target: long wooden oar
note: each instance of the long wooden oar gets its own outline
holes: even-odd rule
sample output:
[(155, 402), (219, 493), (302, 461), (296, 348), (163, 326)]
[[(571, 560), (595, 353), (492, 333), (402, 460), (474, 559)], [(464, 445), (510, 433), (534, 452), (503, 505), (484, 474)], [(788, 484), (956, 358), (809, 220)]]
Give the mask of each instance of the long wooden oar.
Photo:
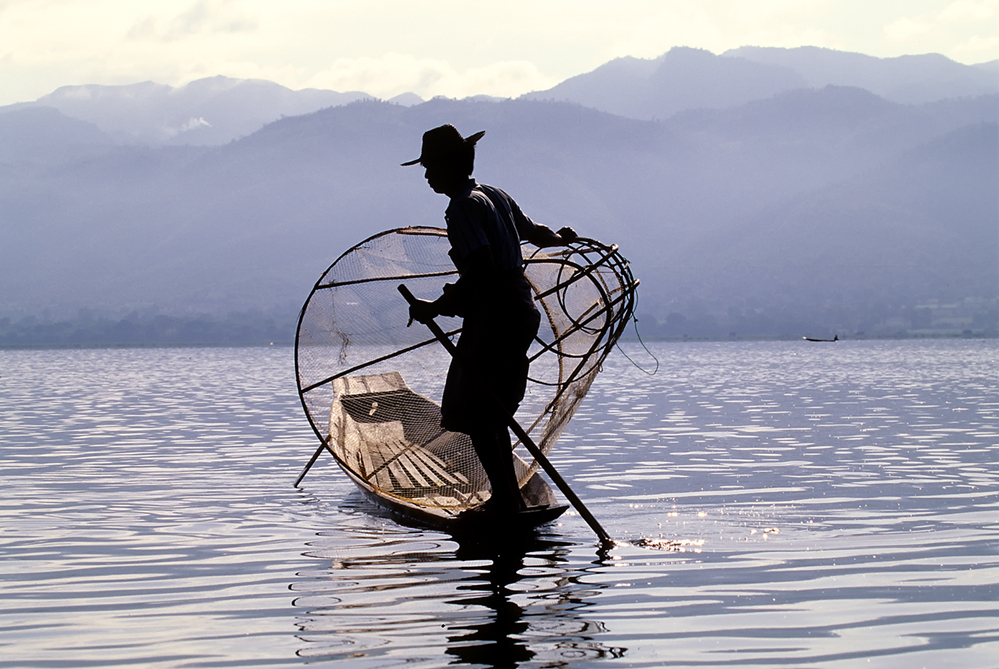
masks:
[[(529, 452), (587, 523), (605, 546), (615, 544), (612, 539), (554, 467), (545, 455), (510, 413), (501, 410), (510, 428)], [(426, 325), (444, 347), (458, 363), (462, 364), (456, 348), (432, 318)], [(397, 288), (411, 306), (418, 300), (403, 283)], [(501, 404), (494, 394), (486, 388), (486, 392), (499, 409)]]

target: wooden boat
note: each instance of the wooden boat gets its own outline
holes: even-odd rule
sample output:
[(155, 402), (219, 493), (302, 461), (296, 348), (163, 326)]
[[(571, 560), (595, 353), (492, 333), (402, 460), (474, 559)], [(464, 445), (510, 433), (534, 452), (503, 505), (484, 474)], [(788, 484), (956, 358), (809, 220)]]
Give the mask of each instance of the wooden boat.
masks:
[[(427, 526), (451, 528), (473, 524), (499, 522), (532, 526), (554, 520), (568, 507), (559, 505), (551, 489), (535, 471), (521, 490), (530, 511), (515, 518), (500, 519), (485, 511), (490, 492), (483, 480), (485, 476), (466, 435), (443, 430), (440, 426), (440, 409), (437, 403), (410, 390), (398, 371), (380, 374), (340, 377), (332, 382), (334, 393), (329, 422), (330, 450), (355, 484), (373, 500), (408, 521)], [(528, 464), (515, 455), (515, 468), (522, 473), (528, 469)]]

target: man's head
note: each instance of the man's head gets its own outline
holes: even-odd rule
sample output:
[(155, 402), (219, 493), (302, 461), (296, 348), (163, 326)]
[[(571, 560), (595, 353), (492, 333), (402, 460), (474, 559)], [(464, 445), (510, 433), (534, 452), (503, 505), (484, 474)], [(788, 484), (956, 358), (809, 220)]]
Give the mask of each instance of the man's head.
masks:
[(423, 138), (421, 155), (418, 159), (404, 163), (404, 166), (420, 164), (426, 168), (426, 178), (435, 191), (445, 193), (456, 185), (465, 183), (474, 170), (474, 149), (476, 142), (485, 134), (483, 130), (464, 139), (453, 125), (447, 124), (425, 132)]

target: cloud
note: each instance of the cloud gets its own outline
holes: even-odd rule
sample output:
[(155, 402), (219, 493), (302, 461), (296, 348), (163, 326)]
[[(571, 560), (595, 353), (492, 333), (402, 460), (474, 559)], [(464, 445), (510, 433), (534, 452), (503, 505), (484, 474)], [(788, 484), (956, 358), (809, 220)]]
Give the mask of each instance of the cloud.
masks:
[(184, 132), (203, 127), (211, 127), (211, 124), (202, 117), (195, 118), (191, 117), (185, 124), (180, 127), (180, 131)]
[[(385, 98), (410, 90), (423, 97), (485, 94), (506, 97), (543, 89), (619, 56), (655, 57), (675, 46), (699, 47), (717, 53), (743, 45), (794, 47), (809, 44), (887, 57), (909, 53), (939, 52), (967, 63), (995, 59), (999, 0), (920, 0), (916, 2), (868, 2), (860, 13), (853, 3), (816, 0), (616, 0), (612, 4), (595, 0), (505, 0), (492, 6), (486, 19), (479, 4), (456, 0), (141, 0), (0, 0), (0, 103), (36, 98), (64, 84), (120, 84), (151, 80), (175, 86), (198, 76), (265, 77), (292, 88), (310, 86), (340, 90), (360, 90)], [(467, 28), (487, 20), (489, 29)]]
[(974, 36), (969, 39), (955, 46), (954, 49), (955, 53), (970, 62), (983, 62), (993, 60), (999, 58), (999, 36), (984, 38), (978, 36)]
[(504, 61), (477, 68), (470, 68), (457, 78), (454, 84), (463, 96), (479, 93), (503, 97), (513, 97), (529, 91), (549, 88), (559, 83), (559, 79), (546, 76), (539, 71), (535, 64), (527, 61)]
[(126, 33), (126, 39), (135, 40), (142, 40), (156, 37), (156, 18), (149, 16), (145, 16), (135, 21)]
[(887, 40), (901, 45), (918, 44), (922, 49), (946, 53), (965, 62), (971, 62), (995, 59), (999, 54), (999, 37), (996, 30), (999, 17), (999, 0), (957, 0), (936, 11), (900, 18), (885, 26), (884, 35)]
[(383, 98), (389, 98), (404, 92), (413, 92), (425, 98), (437, 96), (460, 97), (481, 94), (503, 97), (512, 97), (526, 92), (550, 87), (557, 83), (556, 79), (543, 75), (534, 64), (526, 61), (503, 61), (458, 72), (447, 60), (415, 57), (407, 54), (389, 53), (379, 58), (366, 57), (337, 59), (330, 67), (314, 75), (308, 82), (309, 86), (343, 91), (358, 90)]
[(200, 32), (209, 27), (213, 16), (211, 3), (206, 0), (200, 0), (193, 4), (186, 10), (178, 15), (171, 21), (166, 33), (167, 37), (176, 39), (184, 36)]
[(984, 21), (995, 18), (999, 12), (999, 0), (958, 0), (945, 8), (939, 15), (941, 19), (948, 21)]
[(160, 18), (148, 14), (137, 18), (125, 34), (127, 38), (133, 40), (150, 40), (175, 41), (198, 35), (249, 32), (255, 31), (259, 26), (259, 20), (244, 13), (229, 0), (197, 0), (182, 11), (169, 18)]
[(884, 30), (885, 35), (889, 40), (899, 42), (906, 42), (925, 34), (931, 30), (930, 24), (922, 18), (914, 18), (904, 17), (886, 26)]

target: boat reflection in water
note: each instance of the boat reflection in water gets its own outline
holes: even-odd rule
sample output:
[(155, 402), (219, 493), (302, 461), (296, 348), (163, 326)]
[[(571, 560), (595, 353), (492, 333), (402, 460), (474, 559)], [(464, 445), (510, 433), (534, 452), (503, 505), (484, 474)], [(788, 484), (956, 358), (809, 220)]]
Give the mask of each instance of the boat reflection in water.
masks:
[(303, 610), (298, 623), (304, 645), (297, 654), (312, 659), (349, 660), (356, 666), (420, 665), (422, 661), (439, 663), (442, 655), (450, 656), (452, 665), (464, 663), (498, 667), (515, 667), (523, 663), (568, 664), (578, 661), (622, 656), (626, 650), (601, 644), (600, 636), (608, 632), (603, 624), (585, 615), (599, 591), (586, 581), (587, 569), (606, 566), (602, 558), (594, 554), (594, 562), (573, 564), (570, 560), (579, 558), (579, 548), (541, 530), (534, 534), (513, 539), (503, 536), (459, 543), (440, 533), (401, 527), (382, 515), (374, 505), (357, 495), (350, 495), (340, 508), (354, 506), (353, 523), (321, 535), (312, 545), (311, 556), (329, 558), (328, 566), (306, 574), (290, 588), (298, 594), (293, 604)]

